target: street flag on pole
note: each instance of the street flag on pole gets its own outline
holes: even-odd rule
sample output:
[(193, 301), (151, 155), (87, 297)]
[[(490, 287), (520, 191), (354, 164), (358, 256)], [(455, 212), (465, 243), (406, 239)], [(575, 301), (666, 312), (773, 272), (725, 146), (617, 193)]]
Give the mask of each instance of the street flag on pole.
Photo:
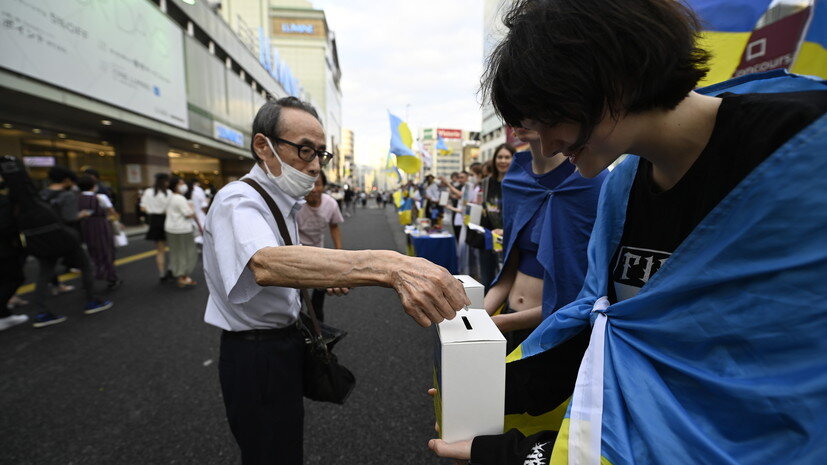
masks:
[(390, 152), (396, 155), (397, 167), (408, 174), (418, 173), (421, 168), (421, 161), (412, 149), (413, 139), (410, 130), (405, 122), (388, 111), (390, 122), (391, 137), (390, 140)]
[(451, 151), (447, 146), (442, 136), (438, 136), (436, 147), (438, 155), (447, 155), (451, 153)]
[(772, 0), (688, 0), (687, 4), (699, 15), (704, 30), (699, 41), (700, 47), (711, 52), (710, 71), (699, 86), (706, 86), (743, 75), (783, 68), (797, 73), (827, 78), (827, 6), (827, 0), (802, 1), (796, 6), (789, 3), (774, 5), (771, 9), (784, 17), (773, 21), (766, 21), (758, 28), (759, 21), (768, 11)]

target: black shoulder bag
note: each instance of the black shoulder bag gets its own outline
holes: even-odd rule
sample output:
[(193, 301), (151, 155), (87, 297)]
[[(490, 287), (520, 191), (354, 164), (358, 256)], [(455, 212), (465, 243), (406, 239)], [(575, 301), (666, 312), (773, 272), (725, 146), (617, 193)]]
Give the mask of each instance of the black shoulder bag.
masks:
[[(343, 404), (352, 391), (355, 385), (355, 377), (347, 368), (338, 363), (337, 358), (332, 352), (332, 347), (342, 336), (342, 332), (328, 327), (325, 332), (317, 319), (311, 300), (306, 289), (300, 289), (301, 295), (306, 311), (301, 315), (302, 329), (305, 336), (305, 354), (303, 384), (303, 395), (312, 400)], [(248, 178), (241, 180), (254, 188), (266, 202), (278, 226), (283, 239), (286, 245), (293, 245), (283, 217), (274, 201), (257, 182)], [(326, 339), (323, 332), (333, 336)]]

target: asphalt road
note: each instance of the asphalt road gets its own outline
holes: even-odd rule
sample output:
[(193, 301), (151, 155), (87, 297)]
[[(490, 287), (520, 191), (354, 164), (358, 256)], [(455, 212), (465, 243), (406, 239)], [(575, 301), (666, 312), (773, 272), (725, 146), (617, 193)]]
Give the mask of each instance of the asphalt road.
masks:
[[(207, 293), (205, 284), (186, 291), (158, 282), (152, 257), (118, 267), (125, 285), (108, 295), (115, 303), (114, 309), (94, 315), (83, 315), (81, 290), (53, 298), (50, 302), (56, 312), (70, 317), (65, 323), (38, 330), (26, 324), (0, 333), (0, 464), (240, 464), (236, 445), (226, 424), (217, 373), (219, 330), (202, 322)], [(344, 407), (305, 400), (305, 460), (306, 464), (427, 464), (448, 463), (434, 458), (426, 446), (433, 433), (433, 405), (425, 392), (431, 383), (432, 329), (422, 329), (404, 314), (393, 290), (378, 288), (360, 288), (341, 298), (328, 297), (325, 307), (326, 321), (350, 333), (336, 348), (339, 359), (357, 375), (357, 387)], [(401, 249), (401, 235), (392, 211), (359, 208), (343, 225), (345, 247), (351, 249)], [(151, 244), (134, 237), (120, 257), (152, 249)], [(193, 278), (204, 283), (200, 267)]]

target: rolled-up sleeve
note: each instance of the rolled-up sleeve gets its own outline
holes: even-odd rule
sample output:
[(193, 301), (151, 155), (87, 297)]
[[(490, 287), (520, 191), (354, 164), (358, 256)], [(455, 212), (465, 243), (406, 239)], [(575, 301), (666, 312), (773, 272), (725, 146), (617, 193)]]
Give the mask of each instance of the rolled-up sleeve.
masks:
[(216, 199), (207, 220), (207, 231), (212, 236), (211, 251), (215, 258), (217, 269), (207, 271), (219, 275), (226, 295), (222, 296), (233, 304), (241, 304), (247, 302), (260, 292), (262, 288), (256, 283), (252, 272), (247, 266), (252, 256), (262, 248), (282, 245), (281, 240), (276, 237), (268, 223), (268, 217), (272, 214), (257, 203), (239, 194), (231, 194), (226, 197)]

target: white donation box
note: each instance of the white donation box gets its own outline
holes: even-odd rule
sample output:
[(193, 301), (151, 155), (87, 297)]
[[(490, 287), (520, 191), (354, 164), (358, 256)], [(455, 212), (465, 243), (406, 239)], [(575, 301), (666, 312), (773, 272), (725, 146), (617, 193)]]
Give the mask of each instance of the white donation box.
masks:
[(473, 308), (484, 309), (484, 286), (468, 275), (455, 275), (453, 276), (462, 283), (466, 293), (471, 303), (470, 302), (469, 308)]
[(435, 346), (434, 375), (437, 392), (434, 398), (435, 411), (441, 438), (448, 442), (468, 440), (480, 435), (502, 434), (504, 424), (506, 340), (484, 309), (460, 310), (452, 321), (446, 320), (437, 325)]

